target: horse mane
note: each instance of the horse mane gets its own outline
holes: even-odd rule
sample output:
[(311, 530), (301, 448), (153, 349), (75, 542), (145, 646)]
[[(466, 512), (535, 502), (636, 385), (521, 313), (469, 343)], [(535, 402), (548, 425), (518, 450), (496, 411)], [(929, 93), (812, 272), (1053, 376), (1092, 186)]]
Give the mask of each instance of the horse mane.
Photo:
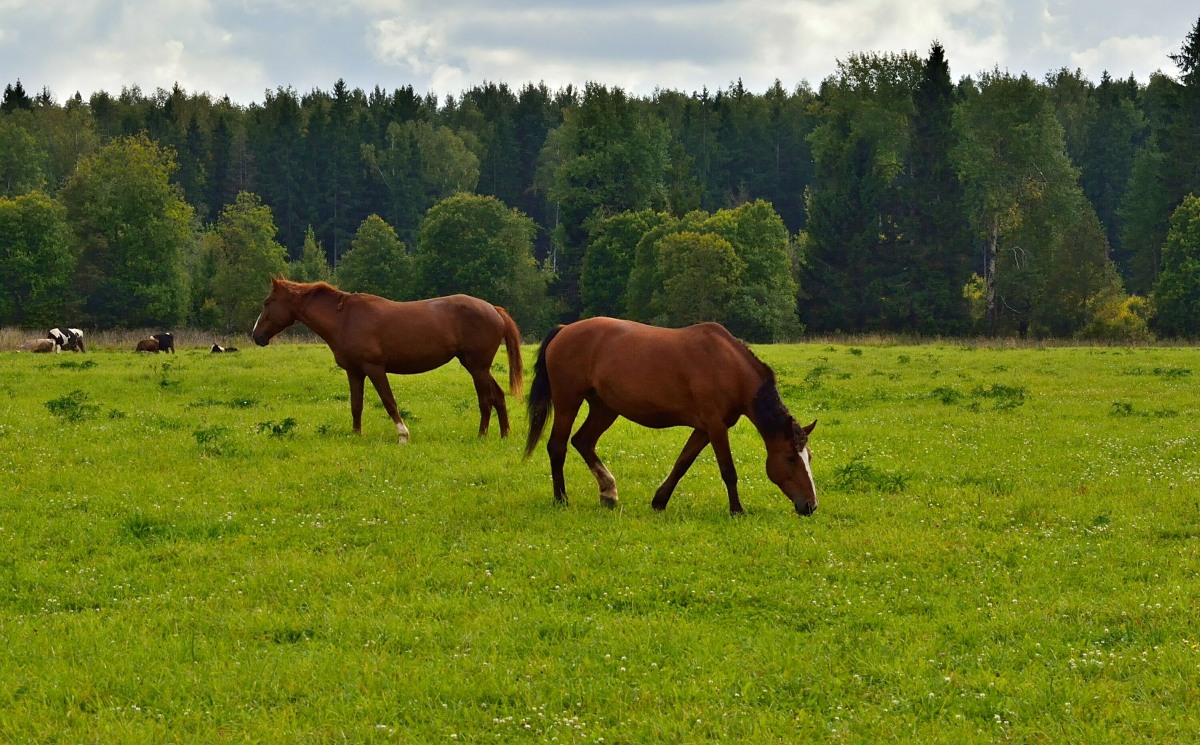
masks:
[(327, 282), (321, 281), (311, 283), (295, 282), (281, 278), (276, 281), (286, 289), (289, 293), (303, 297), (307, 297), (312, 295), (325, 293), (344, 294), (341, 290)]
[(301, 306), (313, 298), (330, 295), (337, 299), (337, 310), (341, 310), (346, 299), (352, 293), (347, 293), (332, 285), (327, 282), (321, 281), (310, 283), (296, 282), (280, 278), (276, 280)]
[(784, 432), (790, 432), (792, 417), (779, 393), (774, 372), (770, 366), (760, 360), (746, 344), (739, 341), (744, 349), (759, 367), (764, 376), (763, 381), (752, 400), (751, 405), (754, 418), (761, 432), (765, 434), (776, 434)]

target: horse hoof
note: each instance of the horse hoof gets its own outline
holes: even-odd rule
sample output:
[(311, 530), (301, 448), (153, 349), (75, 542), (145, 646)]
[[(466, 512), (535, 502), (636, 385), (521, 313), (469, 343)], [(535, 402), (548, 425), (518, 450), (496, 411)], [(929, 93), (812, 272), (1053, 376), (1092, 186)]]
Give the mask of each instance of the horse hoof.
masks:
[(656, 501), (651, 502), (651, 506), (655, 511), (662, 512), (666, 510), (667, 504), (665, 503), (660, 503)]

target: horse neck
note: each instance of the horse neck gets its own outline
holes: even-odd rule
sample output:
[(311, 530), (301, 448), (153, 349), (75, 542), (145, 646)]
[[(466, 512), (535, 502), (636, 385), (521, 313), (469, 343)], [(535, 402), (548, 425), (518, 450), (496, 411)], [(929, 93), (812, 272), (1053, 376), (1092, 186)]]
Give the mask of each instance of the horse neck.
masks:
[(325, 290), (312, 292), (298, 298), (295, 310), (296, 319), (308, 327), (328, 344), (332, 346), (338, 325), (338, 314), (341, 293), (336, 293)]
[(790, 413), (782, 400), (775, 383), (773, 371), (755, 357), (753, 361), (758, 374), (753, 393), (746, 407), (745, 414), (765, 441), (778, 437), (782, 434), (789, 434)]

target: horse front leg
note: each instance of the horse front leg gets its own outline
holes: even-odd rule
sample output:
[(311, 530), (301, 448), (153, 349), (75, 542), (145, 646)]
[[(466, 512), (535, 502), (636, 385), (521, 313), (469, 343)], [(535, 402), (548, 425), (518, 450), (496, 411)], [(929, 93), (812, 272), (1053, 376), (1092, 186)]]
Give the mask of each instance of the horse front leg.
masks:
[(652, 501), (651, 505), (655, 510), (664, 511), (678, 483), (692, 465), (699, 454), (709, 443), (709, 438), (706, 432), (695, 428), (688, 438), (670, 473), (658, 488)]
[(382, 366), (373, 366), (366, 369), (366, 374), (370, 379), (386, 410), (395, 424), (400, 444), (408, 443), (410, 436), (410, 432), (400, 416), (385, 370)]
[(738, 496), (736, 468), (730, 450), (727, 429), (722, 427), (709, 435), (718, 464), (721, 476), (728, 492), (730, 515), (742, 515), (744, 511)]
[(347, 370), (347, 374), (350, 392), (350, 403), (352, 418), (353, 433), (361, 435), (361, 417), (362, 413), (365, 375), (361, 371)]

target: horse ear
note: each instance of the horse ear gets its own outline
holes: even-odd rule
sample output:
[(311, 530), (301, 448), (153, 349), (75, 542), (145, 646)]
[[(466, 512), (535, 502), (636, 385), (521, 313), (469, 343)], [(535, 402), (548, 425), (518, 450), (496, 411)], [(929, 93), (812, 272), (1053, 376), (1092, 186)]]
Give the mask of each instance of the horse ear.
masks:
[(817, 424), (817, 420), (814, 420), (811, 424), (806, 427), (801, 428), (804, 432), (806, 436), (811, 434)]

